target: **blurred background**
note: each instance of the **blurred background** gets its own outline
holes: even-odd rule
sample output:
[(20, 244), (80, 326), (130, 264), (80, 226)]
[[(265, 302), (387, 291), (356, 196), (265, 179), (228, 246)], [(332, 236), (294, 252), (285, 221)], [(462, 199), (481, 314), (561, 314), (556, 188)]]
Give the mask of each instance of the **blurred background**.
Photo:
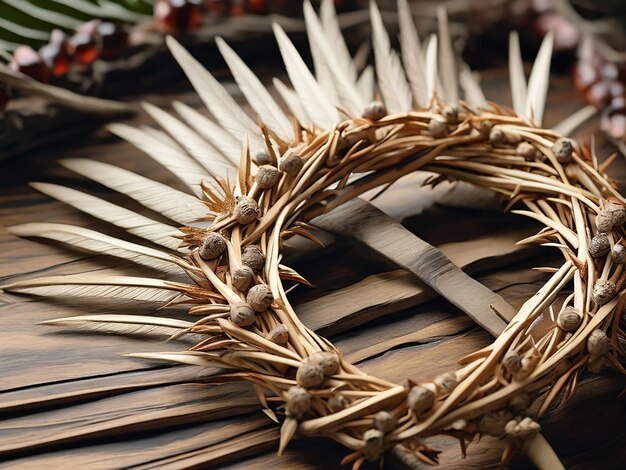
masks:
[[(12, 156), (49, 142), (69, 140), (96, 126), (104, 119), (110, 119), (132, 111), (103, 101), (81, 103), (80, 95), (129, 102), (142, 93), (158, 92), (182, 80), (181, 71), (164, 47), (164, 35), (174, 35), (211, 70), (219, 71), (224, 65), (215, 48), (214, 37), (223, 36), (252, 67), (276, 67), (280, 62), (270, 24), (278, 21), (307, 56), (301, 1), (273, 0), (0, 0), (0, 92), (0, 110), (3, 122), (0, 131), (0, 159)], [(626, 71), (624, 64), (626, 4), (620, 1), (560, 0), (454, 0), (446, 1), (416, 0), (409, 3), (422, 40), (436, 30), (436, 7), (443, 4), (448, 11), (455, 48), (472, 69), (479, 72), (506, 65), (509, 31), (519, 30), (524, 57), (533, 57), (543, 36), (550, 30), (555, 33), (554, 73), (571, 77), (582, 98), (599, 110), (598, 126), (612, 139), (621, 142), (626, 134), (624, 86)], [(335, 6), (355, 59), (362, 68), (370, 59), (367, 0), (335, 0)], [(378, 0), (392, 39), (396, 37), (397, 17), (394, 0)], [(55, 87), (75, 94), (55, 93)]]

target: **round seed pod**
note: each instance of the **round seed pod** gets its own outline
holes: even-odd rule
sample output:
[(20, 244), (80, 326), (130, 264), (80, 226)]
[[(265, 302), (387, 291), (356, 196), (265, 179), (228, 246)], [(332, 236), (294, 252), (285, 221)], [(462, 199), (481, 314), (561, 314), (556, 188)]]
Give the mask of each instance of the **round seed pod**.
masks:
[(270, 331), (267, 335), (267, 339), (278, 345), (287, 345), (289, 338), (289, 333), (287, 327), (283, 324), (279, 324)]
[(594, 302), (597, 306), (601, 306), (607, 303), (615, 296), (616, 292), (616, 286), (613, 282), (609, 281), (597, 280), (595, 284), (593, 289), (592, 298)]
[(312, 401), (312, 397), (306, 389), (298, 386), (292, 386), (288, 391), (287, 395), (286, 412), (287, 415), (294, 418), (299, 419), (311, 409)]
[(374, 421), (373, 419), (374, 428), (386, 433), (393, 431), (395, 429), (397, 422), (397, 418), (392, 414), (387, 411), (380, 411), (374, 415)]
[(522, 358), (518, 352), (514, 350), (509, 350), (505, 355), (502, 360), (502, 365), (507, 371), (513, 375), (517, 374), (521, 370), (522, 366)]
[(605, 356), (609, 351), (611, 343), (608, 337), (605, 332), (599, 329), (595, 329), (590, 335), (587, 340), (587, 348), (590, 354), (594, 356)]
[(255, 158), (256, 163), (261, 166), (264, 165), (269, 165), (273, 162), (272, 161), (270, 154), (265, 150), (260, 150), (256, 153)]
[(377, 121), (381, 119), (387, 115), (387, 111), (385, 106), (382, 102), (378, 101), (372, 101), (367, 105), (363, 111), (362, 116), (364, 118), (373, 121)]
[(528, 142), (523, 142), (519, 143), (516, 149), (516, 153), (521, 156), (528, 161), (533, 161), (538, 158), (540, 154), (538, 150), (534, 146)]
[(290, 175), (294, 175), (298, 174), (304, 165), (304, 160), (298, 155), (294, 153), (290, 153), (280, 159), (279, 166), (280, 171), (284, 172)]
[(495, 437), (499, 437), (505, 434), (505, 428), (507, 423), (514, 418), (513, 414), (508, 410), (498, 410), (485, 413), (480, 419), (478, 426), (480, 432), (484, 434), (490, 435)]
[(230, 310), (230, 320), (236, 325), (242, 327), (247, 327), (253, 325), (256, 321), (256, 316), (255, 312), (251, 306), (245, 303), (231, 305)]
[(264, 266), (265, 266), (266, 258), (262, 251), (258, 247), (254, 245), (249, 245), (244, 248), (242, 254), (242, 264), (251, 268), (254, 272), (259, 273), (263, 270)]
[(325, 376), (331, 376), (337, 373), (339, 369), (339, 360), (338, 356), (334, 353), (327, 351), (320, 351), (322, 352), (317, 352), (311, 355), (306, 361), (314, 364), (318, 364), (322, 369)]
[(207, 260), (211, 260), (216, 258), (222, 254), (226, 249), (226, 242), (224, 238), (220, 235), (216, 233), (209, 233), (205, 238), (202, 244), (199, 249), (199, 254), (202, 259)]
[(607, 210), (611, 213), (612, 217), (612, 221), (614, 226), (618, 226), (623, 225), (626, 221), (626, 209), (623, 205), (612, 202), (607, 203)]
[(458, 106), (452, 105), (448, 105), (443, 108), (441, 115), (445, 118), (448, 123), (455, 124), (459, 123), (459, 110)]
[(345, 409), (348, 404), (348, 403), (344, 396), (338, 394), (331, 397), (330, 397), (328, 401), (328, 405), (331, 411), (333, 412), (337, 412), (342, 410)]
[(429, 133), (436, 139), (444, 138), (449, 134), (448, 123), (444, 120), (440, 118), (432, 118), (429, 123)]
[(511, 398), (509, 404), (509, 408), (515, 413), (521, 413), (525, 411), (529, 408), (531, 404), (531, 400), (530, 396), (526, 393), (519, 393)]
[(611, 212), (604, 210), (597, 214), (595, 222), (598, 232), (605, 233), (611, 231), (613, 227), (613, 216)]
[(308, 362), (304, 361), (297, 370), (296, 376), (296, 380), (299, 385), (305, 388), (316, 388), (320, 386), (324, 383), (325, 377), (322, 367), (318, 364)]
[(268, 309), (271, 305), (274, 299), (272, 292), (269, 286), (265, 284), (259, 284), (250, 288), (247, 294), (246, 299), (247, 303), (257, 312), (262, 312)]
[(246, 292), (254, 282), (254, 273), (252, 269), (248, 266), (242, 266), (234, 271), (232, 278), (232, 282), (234, 287), (243, 292)]
[(474, 121), (473, 124), (474, 128), (482, 135), (485, 136), (489, 136), (492, 129), (494, 125), (491, 121), (487, 120), (480, 120), (478, 121)]
[(256, 220), (259, 214), (259, 207), (257, 201), (253, 198), (246, 195), (241, 196), (237, 197), (235, 209), (234, 214), (240, 224), (246, 225)]
[(384, 433), (377, 429), (368, 429), (363, 435), (364, 445), (361, 449), (361, 451), (366, 460), (370, 462), (377, 462), (380, 458), (384, 449)]
[(435, 378), (434, 382), (438, 390), (442, 393), (450, 393), (458, 384), (458, 380), (455, 373), (448, 372), (440, 375)]
[(609, 252), (611, 248), (609, 240), (605, 233), (597, 233), (591, 240), (589, 244), (589, 252), (593, 258), (597, 258), (601, 257), (605, 255)]
[(505, 433), (512, 438), (524, 441), (532, 439), (539, 433), (541, 426), (529, 417), (524, 417), (521, 421), (513, 420), (509, 421), (505, 426)]
[(434, 404), (435, 400), (435, 396), (433, 392), (429, 389), (423, 386), (418, 385), (411, 388), (407, 396), (407, 401), (408, 407), (416, 413), (420, 414), (429, 410)]
[(626, 247), (625, 247), (621, 244), (617, 244), (613, 246), (611, 253), (611, 254), (613, 262), (619, 264), (626, 264)]
[(570, 333), (576, 331), (579, 327), (581, 323), (582, 318), (578, 310), (572, 306), (568, 306), (562, 310), (559, 314), (557, 318), (557, 323), (560, 328), (565, 331)]
[(493, 127), (489, 133), (489, 140), (492, 145), (497, 146), (501, 146), (507, 143), (505, 132), (499, 127)]
[(557, 160), (561, 163), (566, 163), (570, 161), (572, 157), (573, 149), (574, 149), (572, 140), (567, 138), (560, 138), (553, 144), (552, 150)]
[(260, 189), (269, 189), (275, 186), (278, 181), (280, 173), (277, 168), (271, 165), (262, 165), (258, 170), (255, 176), (255, 180)]

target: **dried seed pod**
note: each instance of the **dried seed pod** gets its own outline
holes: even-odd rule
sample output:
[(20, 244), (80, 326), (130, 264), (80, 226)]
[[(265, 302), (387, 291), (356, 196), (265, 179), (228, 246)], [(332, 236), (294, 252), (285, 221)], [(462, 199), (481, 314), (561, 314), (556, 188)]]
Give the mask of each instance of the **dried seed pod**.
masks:
[(597, 258), (601, 257), (605, 255), (609, 252), (611, 248), (609, 240), (605, 233), (597, 233), (591, 240), (589, 244), (589, 250), (590, 254), (593, 258)]
[(565, 331), (570, 333), (576, 331), (579, 327), (581, 323), (582, 319), (581, 315), (577, 309), (571, 306), (566, 306), (559, 314), (557, 318), (557, 323), (560, 328)]
[(587, 348), (589, 352), (592, 356), (605, 356), (609, 351), (611, 343), (608, 337), (605, 332), (599, 329), (594, 329), (591, 333), (587, 340)]
[(596, 217), (595, 222), (598, 232), (605, 233), (611, 231), (613, 227), (613, 216), (611, 212), (605, 210), (598, 213)]
[(374, 415), (374, 421), (373, 419), (374, 428), (386, 433), (393, 431), (395, 429), (397, 422), (396, 416), (391, 413), (387, 411), (380, 411)]
[(234, 214), (240, 224), (246, 225), (256, 220), (259, 214), (259, 207), (257, 201), (253, 198), (246, 195), (241, 196), (237, 197), (235, 209)]
[(613, 246), (611, 253), (611, 254), (613, 262), (619, 264), (626, 264), (626, 248), (621, 244), (617, 244)]
[(258, 170), (255, 176), (255, 180), (260, 189), (269, 189), (275, 186), (278, 181), (280, 173), (277, 168), (271, 165), (262, 165)]
[(384, 433), (377, 429), (368, 429), (363, 435), (364, 445), (361, 449), (361, 451), (366, 460), (370, 462), (377, 462), (380, 458), (384, 449)]
[(298, 155), (294, 153), (290, 153), (280, 159), (279, 166), (280, 171), (284, 172), (290, 175), (297, 175), (300, 171), (304, 165), (304, 160)]
[(537, 365), (541, 357), (536, 350), (532, 350), (526, 353), (522, 358), (521, 365), (522, 365), (520, 369), (513, 377), (517, 380), (523, 380), (527, 377), (533, 372)]
[(328, 401), (328, 405), (331, 411), (336, 413), (337, 412), (342, 410), (345, 409), (348, 403), (344, 396), (338, 394), (331, 397), (330, 397)]
[(537, 159), (540, 155), (540, 153), (533, 145), (528, 142), (523, 142), (519, 143), (516, 149), (516, 153), (528, 161), (533, 161)]
[(496, 146), (500, 146), (506, 144), (507, 140), (504, 131), (499, 127), (493, 127), (489, 133), (489, 140), (492, 145)]
[(246, 299), (247, 303), (257, 312), (262, 312), (268, 309), (271, 305), (274, 299), (272, 292), (269, 286), (265, 284), (259, 284), (250, 288), (247, 294)]
[(519, 393), (511, 398), (509, 403), (509, 407), (515, 414), (521, 413), (525, 411), (530, 407), (531, 403), (531, 397), (526, 393)]
[(226, 249), (226, 242), (224, 238), (220, 235), (216, 233), (212, 232), (207, 235), (199, 249), (199, 254), (202, 259), (207, 260), (211, 260), (216, 258), (222, 254)]
[(306, 388), (316, 388), (320, 386), (324, 383), (325, 377), (322, 367), (319, 364), (303, 361), (296, 373), (296, 380), (299, 385)]
[(266, 258), (262, 251), (258, 247), (254, 245), (248, 245), (244, 247), (242, 254), (242, 264), (251, 268), (254, 272), (259, 273), (263, 270), (264, 266), (265, 266)]
[(459, 121), (459, 110), (458, 106), (454, 105), (446, 105), (443, 109), (441, 114), (449, 124), (457, 124)]
[(611, 213), (612, 217), (612, 221), (614, 226), (618, 226), (623, 225), (626, 221), (626, 208), (622, 205), (618, 203), (608, 202), (606, 210)]
[(431, 409), (435, 401), (435, 395), (430, 389), (419, 385), (411, 388), (407, 396), (407, 401), (408, 407), (416, 413), (420, 414)]
[(289, 333), (287, 328), (284, 324), (280, 324), (275, 327), (267, 334), (266, 338), (276, 344), (281, 345), (286, 345), (289, 340)]
[(292, 386), (288, 391), (287, 395), (286, 412), (287, 415), (294, 418), (299, 419), (311, 409), (312, 401), (312, 397), (306, 389), (298, 386)]
[(498, 410), (485, 413), (480, 419), (478, 426), (480, 432), (489, 435), (496, 437), (502, 436), (505, 432), (505, 428), (507, 423), (515, 417), (509, 410)]
[(255, 159), (256, 163), (260, 166), (267, 165), (271, 165), (272, 161), (270, 154), (265, 150), (260, 150), (255, 154)]
[(230, 310), (230, 320), (236, 325), (242, 327), (247, 327), (253, 325), (256, 321), (256, 316), (255, 312), (251, 306), (245, 303), (231, 305)]
[(383, 102), (377, 101), (371, 101), (365, 108), (362, 114), (363, 118), (373, 121), (377, 121), (381, 119), (387, 115), (387, 111), (385, 106)]
[(243, 292), (246, 292), (254, 282), (254, 273), (252, 269), (248, 266), (242, 266), (234, 271), (232, 278), (232, 282), (234, 287)]
[(507, 435), (515, 439), (521, 440), (523, 441), (532, 439), (539, 433), (541, 426), (529, 417), (524, 417), (521, 421), (513, 420), (509, 421), (505, 426), (505, 431)]
[(492, 129), (494, 125), (491, 121), (487, 120), (476, 120), (478, 121), (473, 121), (473, 125), (476, 130), (482, 135), (485, 136), (489, 136)]
[(606, 281), (598, 279), (595, 284), (593, 289), (592, 298), (594, 302), (597, 306), (602, 306), (609, 302), (616, 294), (616, 285), (610, 281)]
[(446, 394), (451, 392), (458, 384), (458, 380), (455, 373), (449, 372), (440, 375), (435, 378), (434, 382), (439, 392)]
[(305, 360), (313, 364), (317, 364), (321, 367), (323, 371), (325, 376), (331, 376), (337, 373), (339, 369), (339, 360), (338, 356), (334, 353), (329, 351), (320, 351), (322, 352), (317, 352), (311, 355), (311, 356)]
[(553, 144), (552, 150), (557, 160), (561, 163), (566, 163), (570, 161), (572, 157), (573, 149), (574, 149), (572, 140), (567, 138), (560, 138)]
[(448, 124), (446, 120), (439, 118), (435, 117), (430, 120), (429, 125), (429, 132), (435, 139), (439, 139), (448, 136), (449, 132)]
[(513, 375), (517, 374), (521, 370), (522, 366), (522, 358), (518, 352), (514, 350), (509, 350), (505, 355), (502, 360), (502, 365), (507, 371)]

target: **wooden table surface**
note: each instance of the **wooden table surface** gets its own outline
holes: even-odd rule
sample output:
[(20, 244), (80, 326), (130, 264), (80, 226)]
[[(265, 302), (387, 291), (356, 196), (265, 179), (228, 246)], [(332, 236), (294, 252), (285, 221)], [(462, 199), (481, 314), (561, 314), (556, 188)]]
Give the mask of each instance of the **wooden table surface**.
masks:
[[(329, 440), (294, 441), (283, 458), (276, 457), (278, 429), (261, 411), (248, 384), (205, 385), (202, 379), (212, 372), (192, 367), (168, 367), (126, 358), (125, 353), (183, 349), (186, 343), (167, 343), (57, 329), (37, 324), (42, 321), (75, 314), (109, 312), (154, 314), (153, 304), (92, 303), (43, 300), (0, 293), (0, 468), (32, 469), (49, 468), (107, 469), (112, 468), (172, 468), (334, 469), (346, 451)], [(427, 287), (364, 246), (343, 238), (325, 237), (329, 246), (322, 251), (302, 242), (287, 254), (291, 264), (316, 286), (296, 288), (292, 295), (297, 311), (311, 328), (320, 331), (342, 349), (346, 357), (368, 372), (397, 382), (430, 377), (454, 368), (458, 358), (490, 343), (491, 337)], [(532, 223), (512, 214), (500, 214), (498, 201), (491, 194), (474, 191), (464, 185), (443, 184), (434, 190), (418, 186), (424, 175), (415, 175), (398, 182), (374, 204), (401, 221), (410, 230), (441, 249), (453, 261), (517, 307), (537, 290), (546, 276), (529, 268), (548, 265), (556, 259), (551, 249), (522, 249), (514, 243), (538, 228)], [(58, 182), (91, 191), (117, 203), (131, 204), (125, 199), (62, 169), (54, 160), (64, 157), (87, 157), (109, 162), (176, 185), (174, 178), (128, 144), (101, 132), (62, 148), (51, 148), (1, 163), (0, 170), (0, 282), (36, 276), (107, 270), (141, 275), (143, 269), (106, 258), (73, 251), (54, 243), (19, 239), (8, 234), (4, 227), (27, 222), (50, 221), (83, 225), (120, 235), (115, 229), (34, 191), (28, 181)], [(608, 373), (583, 379), (579, 392), (563, 407), (551, 410), (542, 421), (543, 431), (568, 468), (622, 468), (626, 452), (626, 400), (617, 398), (626, 381)], [(491, 437), (470, 444), (468, 458), (463, 461), (457, 441), (439, 437), (428, 442), (441, 451), (442, 468), (496, 468), (504, 443)], [(567, 77), (554, 77), (546, 121), (553, 124), (581, 105)], [(507, 103), (507, 77), (501, 69), (483, 73), (488, 98)], [(141, 98), (164, 107), (173, 97), (199, 108), (199, 102), (184, 84), (171, 92)], [(626, 173), (626, 164), (621, 156), (611, 172), (621, 181)], [(512, 468), (529, 468), (526, 458), (517, 456)], [(171, 307), (159, 313), (183, 318), (184, 312)], [(149, 123), (144, 115), (132, 119), (135, 124)], [(587, 135), (596, 128), (592, 123), (580, 135)]]

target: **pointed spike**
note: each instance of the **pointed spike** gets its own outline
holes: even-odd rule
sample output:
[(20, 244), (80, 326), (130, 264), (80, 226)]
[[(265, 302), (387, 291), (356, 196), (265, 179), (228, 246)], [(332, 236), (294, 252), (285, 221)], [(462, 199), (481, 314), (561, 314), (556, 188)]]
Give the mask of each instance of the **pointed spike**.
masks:
[(340, 117), (338, 112), (331, 103), (327, 100), (326, 96), (297, 51), (293, 44), (279, 24), (273, 23), (273, 30), (276, 38), (291, 81), (303, 107), (312, 121), (318, 126), (322, 128), (330, 128), (340, 121)]
[(370, 14), (372, 26), (373, 41), (376, 69), (379, 88), (384, 100), (387, 110), (393, 113), (410, 111), (412, 108), (413, 97), (398, 55), (391, 48), (390, 41), (381, 16), (375, 1), (370, 0)]
[(426, 83), (426, 67), (424, 55), (421, 48), (420, 40), (411, 15), (411, 11), (409, 6), (407, 0), (398, 0), (398, 11), (402, 60), (411, 88), (414, 100), (419, 107), (424, 107), (427, 103), (429, 98)]
[(512, 31), (509, 37), (509, 71), (511, 92), (512, 98), (513, 108), (518, 115), (525, 117), (526, 106), (527, 96), (527, 87), (523, 64), (521, 55), (518, 32)]
[(451, 36), (449, 30), (449, 24), (446, 11), (443, 6), (439, 6), (437, 10), (440, 47), (439, 51), (440, 55), (440, 73), (445, 99), (448, 103), (453, 104), (458, 103), (459, 97), (459, 91), (458, 76), (454, 51), (453, 49)]
[(551, 31), (545, 37), (540, 48), (531, 72), (528, 84), (528, 92), (526, 106), (526, 116), (533, 121), (536, 126), (541, 126), (546, 102), (550, 76), (550, 69), (554, 37)]
[(288, 142), (292, 139), (292, 128), (288, 118), (276, 103), (265, 87), (257, 77), (225, 41), (221, 37), (217, 37), (216, 42), (219, 50), (226, 62), (241, 90), (252, 107), (257, 113), (266, 126), (276, 133), (283, 141)]

